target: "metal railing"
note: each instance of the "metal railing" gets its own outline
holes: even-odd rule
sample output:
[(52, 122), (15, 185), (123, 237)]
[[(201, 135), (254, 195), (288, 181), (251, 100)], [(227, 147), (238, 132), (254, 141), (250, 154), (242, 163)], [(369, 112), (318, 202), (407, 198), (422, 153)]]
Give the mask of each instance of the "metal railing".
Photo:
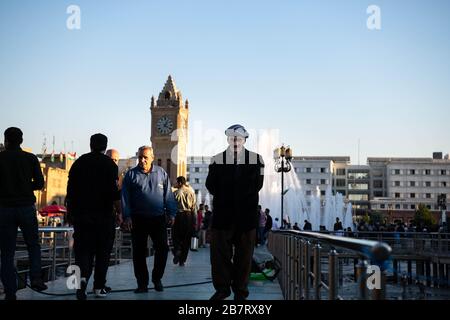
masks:
[[(390, 246), (384, 243), (368, 240), (357, 239), (339, 236), (335, 236), (314, 232), (296, 231), (292, 230), (286, 231), (273, 231), (269, 233), (268, 248), (281, 265), (281, 271), (279, 275), (279, 281), (285, 299), (290, 300), (303, 299), (307, 300), (311, 299), (311, 284), (313, 285), (314, 299), (321, 299), (322, 295), (321, 290), (322, 288), (328, 291), (328, 300), (344, 299), (338, 293), (339, 256), (345, 257), (345, 252), (351, 252), (358, 257), (359, 261), (356, 267), (356, 279), (358, 283), (358, 291), (356, 295), (359, 299), (367, 299), (367, 271), (369, 262), (380, 267), (380, 287), (372, 289), (372, 299), (384, 299), (386, 295), (386, 281), (385, 262), (389, 259), (391, 252)], [(322, 259), (324, 255), (327, 261), (327, 270), (322, 270)], [(327, 271), (327, 282), (323, 281), (324, 271)], [(344, 249), (343, 253), (338, 253), (337, 249)]]
[[(73, 262), (73, 227), (40, 227), (38, 230), (40, 239), (42, 267), (43, 270), (48, 269), (48, 280), (56, 280), (57, 276), (57, 267), (62, 266), (70, 266)], [(118, 264), (122, 258), (123, 233), (117, 227), (112, 253), (112, 257), (114, 264)], [(15, 258), (16, 262), (22, 260), (28, 260), (28, 253), (26, 247), (26, 245), (19, 240), (18, 243)], [(29, 273), (29, 268), (17, 270), (19, 274), (25, 273)], [(44, 263), (50, 260), (49, 264)], [(123, 248), (128, 249), (128, 245)]]

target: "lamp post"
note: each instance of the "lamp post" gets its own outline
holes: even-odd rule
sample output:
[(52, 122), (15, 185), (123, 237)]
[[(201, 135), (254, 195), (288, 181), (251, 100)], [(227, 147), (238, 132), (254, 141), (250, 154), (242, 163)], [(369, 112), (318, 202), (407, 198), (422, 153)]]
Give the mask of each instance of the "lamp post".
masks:
[(285, 195), (284, 186), (284, 173), (290, 171), (292, 167), (291, 163), (292, 157), (292, 149), (288, 146), (287, 148), (283, 145), (275, 150), (274, 153), (275, 167), (275, 171), (279, 173), (281, 172), (281, 228), (284, 229), (284, 193)]

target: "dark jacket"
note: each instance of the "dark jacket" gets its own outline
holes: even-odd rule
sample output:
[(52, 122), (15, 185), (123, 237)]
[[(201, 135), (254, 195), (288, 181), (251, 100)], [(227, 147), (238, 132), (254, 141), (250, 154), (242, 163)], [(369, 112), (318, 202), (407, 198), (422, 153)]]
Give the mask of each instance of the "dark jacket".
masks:
[(44, 185), (44, 180), (39, 162), (36, 156), (30, 153), (23, 151), (19, 148), (9, 149), (0, 152), (0, 206), (5, 207), (17, 207), (34, 205), (36, 201), (33, 191), (43, 189)]
[(74, 162), (69, 172), (69, 177), (67, 189), (67, 203), (70, 214), (74, 217), (83, 215), (87, 215), (101, 217), (112, 217), (113, 209), (113, 202), (120, 199), (118, 187), (118, 166), (107, 156), (98, 152), (92, 152), (83, 155)]
[(264, 179), (264, 163), (260, 155), (244, 149), (237, 164), (233, 163), (232, 154), (226, 150), (213, 157), (212, 161), (209, 167), (209, 172), (206, 181), (206, 187), (213, 196), (213, 211), (212, 228), (219, 229), (229, 229), (233, 226), (242, 231), (247, 231), (257, 228), (258, 224), (258, 212), (257, 208), (259, 200), (258, 192), (262, 188)]

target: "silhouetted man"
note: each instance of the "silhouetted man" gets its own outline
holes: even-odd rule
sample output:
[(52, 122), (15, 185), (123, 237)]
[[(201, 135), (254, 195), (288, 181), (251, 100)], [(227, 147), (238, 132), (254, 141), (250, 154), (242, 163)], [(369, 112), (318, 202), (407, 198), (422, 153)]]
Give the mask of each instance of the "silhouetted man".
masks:
[(142, 146), (138, 152), (139, 165), (128, 171), (124, 178), (122, 186), (122, 200), (124, 224), (126, 229), (131, 230), (132, 238), (134, 272), (138, 286), (134, 293), (143, 293), (148, 292), (149, 275), (146, 260), (148, 237), (151, 237), (155, 251), (154, 266), (152, 273), (152, 280), (156, 291), (163, 291), (162, 279), (165, 269), (169, 248), (167, 242), (167, 232), (166, 215), (170, 217), (170, 224), (172, 224), (177, 212), (177, 204), (172, 193), (169, 177), (164, 169), (153, 164), (154, 156), (153, 149), (148, 146)]
[(312, 230), (312, 226), (310, 222), (308, 220), (304, 220), (304, 225), (303, 230), (306, 231), (310, 231)]
[(1, 278), (4, 288), (6, 300), (16, 300), (17, 282), (15, 271), (14, 260), (18, 227), (21, 229), (28, 251), (30, 262), (30, 269), (31, 287), (39, 291), (48, 289), (41, 277), (41, 255), (38, 232), (38, 225), (35, 205), (36, 199), (33, 190), (41, 190), (44, 186), (44, 180), (38, 159), (35, 155), (22, 151), (20, 146), (23, 141), (23, 133), (19, 128), (11, 127), (4, 131), (4, 151), (0, 152), (0, 240), (1, 262)]
[(338, 231), (343, 230), (343, 228), (342, 223), (341, 223), (339, 218), (337, 216), (336, 218), (336, 223), (334, 225), (333, 229), (334, 231)]
[(211, 233), (211, 260), (213, 284), (216, 291), (210, 300), (223, 300), (231, 294), (232, 288), (235, 300), (244, 300), (249, 296), (248, 284), (258, 224), (258, 211), (259, 191), (263, 185), (264, 177), (263, 173), (264, 164), (261, 155), (245, 150), (244, 145), (249, 135), (242, 125), (234, 125), (225, 130), (229, 147), (223, 152), (213, 157), (206, 182), (206, 187), (213, 196), (213, 215)]
[(104, 154), (107, 147), (107, 137), (102, 134), (94, 134), (90, 139), (91, 152), (83, 155), (75, 161), (70, 170), (67, 191), (68, 214), (74, 227), (74, 248), (76, 265), (80, 267), (82, 281), (80, 287), (77, 291), (77, 299), (86, 300), (86, 287), (92, 272), (93, 263), (95, 257), (94, 290), (96, 297), (105, 297), (109, 291), (105, 284), (110, 257), (115, 235), (116, 211), (120, 216), (120, 194), (118, 188), (118, 167), (109, 157)]

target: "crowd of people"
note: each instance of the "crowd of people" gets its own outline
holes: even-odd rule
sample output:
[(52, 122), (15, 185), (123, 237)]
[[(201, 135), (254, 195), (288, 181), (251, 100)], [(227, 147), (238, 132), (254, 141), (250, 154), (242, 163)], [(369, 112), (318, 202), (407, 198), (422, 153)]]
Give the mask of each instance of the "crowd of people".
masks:
[[(228, 146), (226, 150), (213, 157), (205, 185), (213, 198), (213, 210), (204, 204), (197, 207), (194, 190), (186, 184), (186, 177), (181, 176), (176, 178), (176, 187), (172, 189), (170, 177), (162, 167), (154, 164), (154, 152), (151, 146), (143, 146), (138, 149), (138, 164), (121, 178), (118, 173), (119, 153), (113, 149), (107, 150), (108, 138), (100, 133), (92, 135), (90, 139), (90, 152), (83, 155), (75, 161), (69, 172), (66, 201), (68, 225), (73, 226), (75, 264), (81, 269), (80, 285), (76, 292), (77, 300), (87, 300), (86, 292), (89, 280), (94, 270), (93, 290), (96, 297), (105, 297), (112, 289), (106, 285), (106, 277), (117, 226), (131, 234), (134, 272), (137, 284), (135, 294), (146, 293), (151, 279), (156, 291), (164, 291), (162, 282), (169, 251), (167, 228), (172, 229), (173, 251), (173, 262), (183, 267), (186, 262), (192, 236), (200, 237), (200, 248), (210, 244), (211, 274), (215, 291), (210, 300), (222, 300), (234, 293), (234, 300), (244, 300), (249, 296), (248, 285), (258, 225), (258, 194), (264, 183), (264, 163), (261, 156), (244, 148), (249, 134), (242, 125), (232, 125), (226, 131)], [(1, 276), (6, 300), (16, 300), (17, 280), (14, 263), (15, 247), (18, 228), (22, 231), (29, 252), (31, 287), (39, 292), (48, 289), (42, 278), (40, 249), (34, 191), (44, 188), (44, 180), (39, 162), (36, 156), (21, 149), (23, 134), (19, 128), (11, 127), (4, 132), (5, 150), (0, 152), (0, 228)], [(154, 263), (151, 276), (147, 266), (148, 240), (150, 236), (154, 251)]]

